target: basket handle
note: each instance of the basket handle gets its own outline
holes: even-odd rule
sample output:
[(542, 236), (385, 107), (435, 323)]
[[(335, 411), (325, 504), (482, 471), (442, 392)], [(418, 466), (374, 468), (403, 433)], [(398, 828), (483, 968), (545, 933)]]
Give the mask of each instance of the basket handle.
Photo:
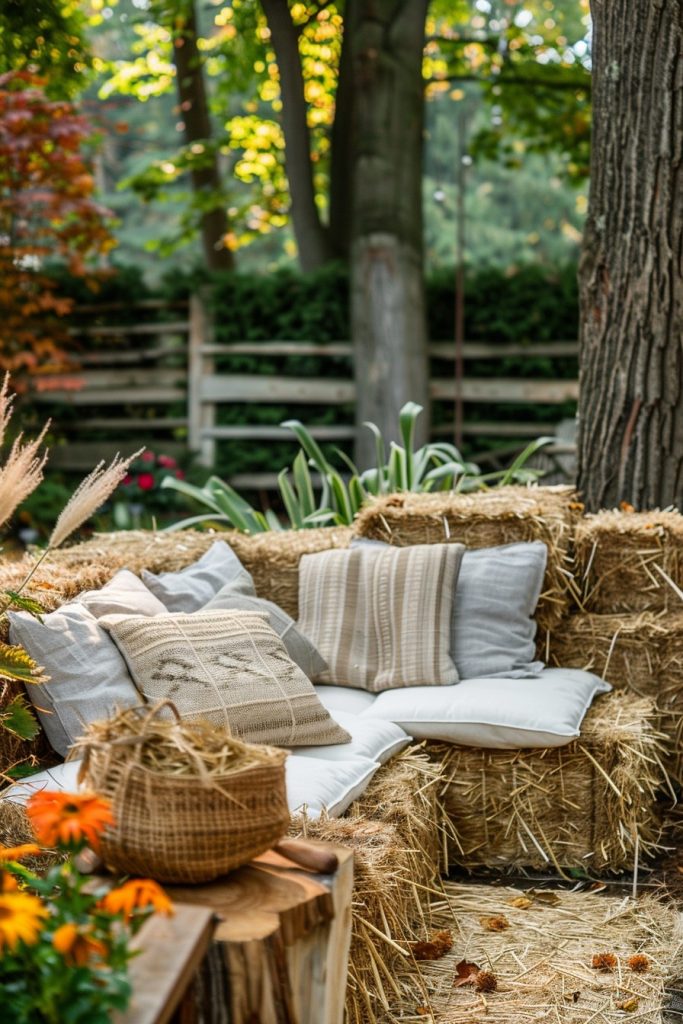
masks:
[(144, 715), (142, 730), (135, 742), (135, 756), (138, 762), (141, 760), (143, 746), (148, 734), (148, 729), (151, 725), (156, 717), (165, 709), (169, 708), (175, 717), (177, 724), (181, 724), (182, 719), (176, 705), (169, 698), (165, 698), (156, 703), (155, 705), (148, 709)]

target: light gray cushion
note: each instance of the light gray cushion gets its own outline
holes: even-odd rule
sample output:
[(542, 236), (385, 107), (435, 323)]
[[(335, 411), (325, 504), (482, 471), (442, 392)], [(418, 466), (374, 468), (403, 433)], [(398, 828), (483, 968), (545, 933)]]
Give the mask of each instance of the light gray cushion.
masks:
[[(452, 622), (451, 653), (461, 679), (480, 677), (526, 678), (539, 675), (544, 669), (544, 663), (535, 659), (536, 624), (533, 618), (543, 584), (547, 559), (547, 547), (542, 542), (534, 541), (477, 549), (467, 549), (463, 556), (456, 588)], [(382, 546), (384, 542), (356, 538), (350, 546)]]
[(236, 592), (250, 596), (255, 593), (252, 577), (229, 546), (224, 541), (216, 541), (199, 560), (181, 571), (164, 573), (156, 575), (144, 569), (141, 574), (143, 582), (162, 603), (169, 612), (190, 613), (200, 609), (217, 594), (224, 585), (230, 583)]
[(76, 600), (97, 618), (110, 614), (129, 614), (133, 612), (144, 615), (168, 614), (166, 607), (146, 586), (138, 577), (128, 570), (124, 569), (116, 573), (112, 579), (99, 590), (88, 591), (80, 594)]
[(417, 739), (431, 739), (467, 746), (500, 749), (561, 747), (579, 736), (582, 721), (595, 696), (612, 690), (610, 684), (588, 672), (571, 669), (546, 669), (538, 678), (516, 680), (514, 685), (501, 677), (468, 679), (453, 687), (418, 687), (384, 692), (361, 714), (360, 718), (379, 718), (396, 723)]
[(487, 548), (468, 550), (464, 555), (456, 589), (452, 631), (453, 657), (461, 678), (492, 677), (520, 678), (537, 676), (544, 668), (543, 662), (535, 660), (536, 623), (533, 618), (543, 584), (547, 559), (547, 547), (543, 542), (534, 541)]
[(203, 607), (202, 611), (221, 610), (229, 610), (263, 612), (267, 614), (272, 628), (283, 642), (290, 657), (310, 679), (327, 670), (327, 664), (311, 641), (297, 629), (295, 622), (286, 612), (273, 602), (257, 597), (255, 593), (251, 595), (246, 594), (232, 582), (227, 584)]
[(11, 643), (23, 646), (29, 654), (50, 675), (50, 681), (44, 684), (27, 686), (27, 692), (36, 709), (49, 741), (56, 751), (65, 756), (73, 742), (82, 735), (84, 729), (90, 722), (108, 717), (114, 709), (143, 703), (130, 676), (125, 662), (114, 643), (91, 612), (80, 603), (72, 602), (45, 616), (42, 623), (26, 613), (9, 613)]

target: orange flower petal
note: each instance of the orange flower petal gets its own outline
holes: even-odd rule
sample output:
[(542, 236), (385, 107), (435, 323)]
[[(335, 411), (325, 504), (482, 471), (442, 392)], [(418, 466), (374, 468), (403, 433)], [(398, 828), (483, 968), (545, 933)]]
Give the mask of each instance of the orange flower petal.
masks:
[(41, 853), (41, 848), (36, 844), (31, 843), (13, 847), (0, 847), (0, 863), (10, 861), (20, 861), (23, 857), (33, 856)]

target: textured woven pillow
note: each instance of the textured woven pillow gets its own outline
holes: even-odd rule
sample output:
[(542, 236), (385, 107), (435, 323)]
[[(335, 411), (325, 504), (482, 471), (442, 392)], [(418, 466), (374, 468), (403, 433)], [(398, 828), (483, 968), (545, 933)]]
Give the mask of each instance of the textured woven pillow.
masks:
[(374, 692), (401, 687), (424, 685), (448, 685), (458, 682), (458, 673), (449, 652), (451, 621), (456, 584), (464, 547), (458, 544), (445, 545), (416, 545), (404, 548), (365, 546), (340, 551), (334, 550), (303, 556), (299, 570), (299, 628), (315, 645), (329, 666), (327, 671), (316, 676), (315, 681), (359, 688)]
[(290, 657), (299, 666), (309, 679), (326, 670), (326, 663), (310, 640), (298, 630), (294, 621), (287, 613), (276, 604), (266, 599), (259, 598), (254, 591), (253, 595), (247, 594), (232, 582), (225, 585), (204, 607), (203, 611), (220, 610), (234, 610), (266, 613), (271, 626), (282, 640)]
[(247, 741), (283, 746), (318, 745), (350, 742), (350, 735), (332, 719), (321, 703), (308, 679), (288, 655), (283, 644), (262, 613), (220, 610), (187, 614), (171, 614), (151, 619), (139, 616), (106, 616), (99, 623), (108, 630), (125, 659), (137, 687), (149, 702), (170, 697), (182, 717), (207, 719)]

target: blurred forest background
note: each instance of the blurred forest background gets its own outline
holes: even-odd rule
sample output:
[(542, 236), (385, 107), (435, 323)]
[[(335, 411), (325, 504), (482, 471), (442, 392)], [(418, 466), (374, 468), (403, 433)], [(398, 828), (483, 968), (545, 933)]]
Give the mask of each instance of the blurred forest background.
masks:
[[(85, 351), (113, 342), (76, 334), (94, 320), (93, 305), (119, 303), (118, 322), (130, 323), (142, 316), (132, 303), (155, 298), (179, 302), (203, 288), (221, 342), (282, 338), (322, 342), (351, 338), (348, 296), (350, 205), (348, 175), (335, 164), (343, 153), (344, 32), (367, 3), (289, 2), (285, 0), (35, 0), (29, 17), (23, 0), (5, 0), (0, 10), (0, 94), (5, 110), (0, 183), (7, 227), (0, 238), (0, 259), (9, 275), (0, 298), (3, 327), (0, 361), (29, 394), (47, 400), (55, 372), (76, 371)], [(433, 0), (426, 6), (420, 91), (424, 91), (422, 206), (412, 220), (422, 232), (428, 337), (438, 342), (454, 338), (455, 267), (461, 257), (466, 273), (465, 338), (502, 344), (497, 360), (468, 362), (467, 371), (483, 377), (575, 379), (578, 364), (565, 345), (577, 339), (576, 267), (586, 209), (590, 143), (590, 25), (587, 0)], [(218, 424), (275, 425), (294, 414), (314, 425), (353, 423), (352, 407), (329, 408), (324, 401), (301, 410), (286, 402), (262, 407), (224, 406)], [(283, 441), (261, 445), (241, 441), (222, 443), (215, 468), (225, 476), (280, 469), (297, 449)], [(223, 371), (260, 374), (349, 374), (349, 360), (296, 355), (281, 359), (251, 354), (222, 360)], [(468, 421), (519, 418), (539, 433), (576, 410), (573, 398), (561, 403), (506, 402), (504, 408), (468, 409)], [(65, 215), (40, 209), (43, 200), (55, 203), (55, 153), (64, 152), (62, 201), (81, 203), (79, 217), (91, 232), (62, 231), (58, 244), (33, 222), (73, 225), (75, 206)], [(62, 383), (54, 397), (53, 445), (65, 445), (85, 412), (66, 400)], [(23, 188), (20, 168), (29, 168), (25, 127), (29, 109), (36, 129), (33, 149), (47, 166), (40, 187)], [(564, 342), (557, 354), (506, 354), (505, 344)], [(477, 454), (502, 443), (491, 431), (464, 440), (466, 454)], [(180, 403), (165, 408), (180, 448), (187, 437)], [(449, 403), (436, 401), (432, 423), (445, 429), (453, 414)], [(28, 509), (27, 526), (40, 529), (45, 509)], [(145, 409), (125, 407), (126, 416), (159, 416), (148, 402)], [(28, 425), (46, 410), (26, 402), (24, 412)], [(402, 4), (379, 2), (390, 22)], [(202, 478), (190, 458), (180, 459), (185, 473)], [(91, 437), (109, 437), (100, 420)], [(17, 311), (17, 294), (33, 296)], [(63, 478), (52, 477), (57, 502)], [(20, 268), (21, 288), (9, 283)]]

